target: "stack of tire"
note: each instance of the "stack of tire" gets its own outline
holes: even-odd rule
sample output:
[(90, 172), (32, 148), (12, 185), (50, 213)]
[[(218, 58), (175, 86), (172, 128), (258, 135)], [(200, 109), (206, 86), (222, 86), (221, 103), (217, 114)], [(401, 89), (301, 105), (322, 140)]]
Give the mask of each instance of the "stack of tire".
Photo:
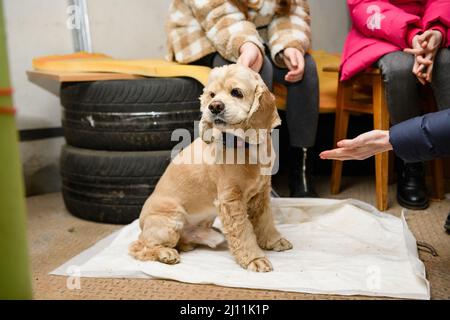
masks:
[(200, 119), (199, 97), (203, 86), (193, 79), (185, 78), (144, 78), (146, 79), (66, 83), (62, 85), (60, 93), (63, 115), (62, 123), (67, 144), (62, 148), (60, 164), (62, 180), (62, 193), (65, 204), (69, 212), (78, 217), (92, 221), (122, 224), (129, 223), (138, 217), (143, 204), (151, 193), (170, 161), (171, 149), (179, 142), (170, 140), (173, 129), (187, 129), (193, 134), (195, 121)]

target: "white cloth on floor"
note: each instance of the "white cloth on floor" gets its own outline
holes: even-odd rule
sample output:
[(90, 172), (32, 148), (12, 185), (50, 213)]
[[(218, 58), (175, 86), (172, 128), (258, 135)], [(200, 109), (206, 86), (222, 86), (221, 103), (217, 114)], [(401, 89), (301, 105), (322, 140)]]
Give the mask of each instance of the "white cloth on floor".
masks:
[[(104, 239), (55, 270), (51, 274), (58, 275), (90, 277), (151, 278), (171, 279), (188, 283), (207, 284), (215, 284), (221, 286), (325, 294), (381, 296), (402, 298), (423, 299), (430, 299), (429, 283), (426, 279), (424, 265), (418, 257), (416, 240), (408, 228), (405, 219), (382, 213), (366, 203), (355, 200), (272, 198), (272, 206), (277, 227), (281, 234), (293, 244), (293, 249), (283, 252), (266, 252), (275, 269), (272, 273), (256, 273), (242, 269), (235, 261), (227, 249), (225, 244), (215, 249), (205, 248), (198, 248), (190, 252), (181, 253), (181, 263), (174, 265), (167, 265), (157, 262), (140, 262), (128, 255), (128, 245), (137, 238), (140, 230), (137, 220)], [(216, 223), (220, 229), (220, 221)]]

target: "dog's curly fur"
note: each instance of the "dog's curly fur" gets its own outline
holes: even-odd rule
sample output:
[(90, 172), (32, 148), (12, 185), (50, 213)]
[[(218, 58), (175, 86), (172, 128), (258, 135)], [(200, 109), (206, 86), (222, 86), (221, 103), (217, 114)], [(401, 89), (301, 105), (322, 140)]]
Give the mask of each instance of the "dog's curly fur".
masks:
[[(186, 159), (191, 160), (200, 154), (212, 154), (217, 159), (226, 157), (229, 149), (223, 147), (223, 143), (214, 139), (221, 137), (221, 132), (239, 128), (244, 132), (249, 129), (265, 129), (267, 133), (260, 131), (242, 138), (250, 143), (266, 149), (273, 154), (270, 135), (271, 130), (280, 124), (279, 118), (273, 97), (259, 75), (248, 68), (237, 65), (230, 65), (212, 70), (208, 84), (200, 98), (201, 102), (202, 118), (200, 122), (200, 137), (176, 156), (160, 180), (152, 194), (145, 203), (140, 216), (140, 226), (142, 230), (138, 240), (130, 246), (129, 253), (138, 260), (152, 260), (170, 264), (178, 263), (180, 259), (178, 251), (189, 251), (199, 244), (215, 247), (223, 241), (223, 235), (211, 227), (216, 215), (220, 218), (229, 249), (239, 264), (246, 269), (259, 272), (272, 271), (272, 266), (262, 249), (280, 251), (292, 248), (291, 244), (279, 234), (275, 227), (270, 206), (270, 194), (271, 186), (270, 175), (261, 175), (262, 163), (226, 164), (218, 162), (210, 163), (186, 163)], [(217, 116), (208, 110), (212, 102), (220, 102), (225, 106), (220, 116), (222, 121), (216, 122)], [(238, 89), (241, 95), (232, 94), (232, 89)], [(249, 156), (250, 151), (246, 150), (246, 160)]]

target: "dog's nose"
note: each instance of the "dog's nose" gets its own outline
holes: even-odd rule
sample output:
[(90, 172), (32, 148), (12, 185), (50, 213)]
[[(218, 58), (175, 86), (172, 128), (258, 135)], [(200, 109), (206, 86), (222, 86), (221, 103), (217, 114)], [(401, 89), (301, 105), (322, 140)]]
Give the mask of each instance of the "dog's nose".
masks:
[(224, 110), (225, 106), (222, 102), (218, 101), (213, 101), (209, 106), (209, 111), (210, 109), (211, 113), (216, 114), (216, 115), (220, 113)]

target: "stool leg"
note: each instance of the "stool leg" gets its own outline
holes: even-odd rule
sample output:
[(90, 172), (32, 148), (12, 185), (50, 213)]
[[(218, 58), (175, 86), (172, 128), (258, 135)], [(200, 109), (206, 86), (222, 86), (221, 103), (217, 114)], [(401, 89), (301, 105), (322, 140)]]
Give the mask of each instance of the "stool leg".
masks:
[[(381, 75), (374, 77), (373, 90), (373, 103), (374, 129), (383, 130), (389, 130), (389, 116), (386, 103), (384, 82)], [(376, 206), (381, 211), (385, 211), (388, 207), (388, 175), (389, 155), (388, 151), (380, 154), (376, 155)]]
[[(339, 82), (338, 86), (337, 101), (335, 124), (334, 143), (334, 147), (336, 147), (337, 142), (341, 140), (346, 138), (347, 134), (348, 125), (349, 119), (349, 112), (345, 110), (345, 105), (347, 100), (351, 95), (351, 83), (347, 81), (345, 82)], [(340, 192), (341, 179), (343, 162), (341, 161), (333, 160), (332, 163), (331, 188), (331, 193), (336, 194)]]
[(444, 170), (443, 161), (441, 158), (437, 159), (436, 159), (431, 162), (432, 167), (433, 183), (433, 199), (436, 200), (443, 200), (445, 197), (444, 175)]

